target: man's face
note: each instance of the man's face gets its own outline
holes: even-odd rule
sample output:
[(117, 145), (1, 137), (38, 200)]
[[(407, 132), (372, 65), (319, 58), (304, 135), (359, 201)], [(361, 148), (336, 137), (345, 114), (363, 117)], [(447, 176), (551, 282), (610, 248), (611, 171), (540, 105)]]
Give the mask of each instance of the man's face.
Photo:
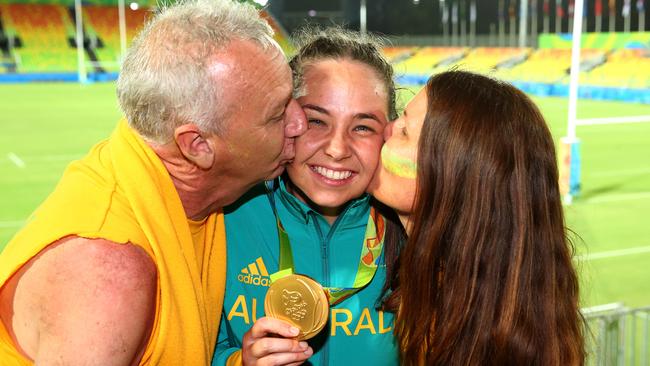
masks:
[(211, 70), (223, 85), (220, 103), (225, 116), (223, 133), (219, 136), (221, 143), (226, 145), (219, 160), (222, 165), (218, 168), (226, 174), (234, 192), (241, 194), (258, 182), (275, 178), (283, 172), (284, 166), (294, 158), (294, 138), (304, 132), (306, 125), (304, 113), (296, 101), (292, 97), (292, 82), (291, 73), (286, 61), (279, 49), (264, 50), (255, 43), (248, 41), (233, 41), (222, 56), (226, 61), (221, 61), (212, 66)]

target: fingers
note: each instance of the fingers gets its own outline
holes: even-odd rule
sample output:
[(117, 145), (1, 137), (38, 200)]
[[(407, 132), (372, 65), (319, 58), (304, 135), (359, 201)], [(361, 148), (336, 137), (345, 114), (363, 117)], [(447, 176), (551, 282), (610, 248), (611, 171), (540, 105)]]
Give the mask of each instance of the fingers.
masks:
[[(274, 354), (271, 356), (269, 356), (269, 363), (263, 363), (269, 365), (280, 365), (284, 366), (295, 365), (301, 365), (312, 355), (312, 351), (307, 354), (302, 355), (293, 353), (291, 354)], [(261, 361), (266, 361), (266, 358)], [(311, 351), (311, 348), (308, 349)]]
[(303, 361), (287, 364), (286, 366), (297, 366), (302, 364), (307, 360), (303, 360)]
[(251, 329), (245, 333), (242, 342), (242, 360), (245, 365), (300, 365), (312, 355), (313, 351), (306, 342), (294, 339), (299, 333), (299, 329), (286, 322), (277, 319), (265, 317), (256, 321)]
[(307, 342), (294, 340), (295, 339), (277, 338), (266, 337), (259, 339), (250, 346), (251, 354), (259, 358), (272, 354), (287, 353), (303, 353), (310, 348)]
[[(288, 365), (292, 364), (299, 365), (308, 359), (313, 353), (312, 348), (308, 346), (306, 342), (300, 342), (293, 340), (279, 339), (263, 338), (264, 341), (271, 341), (265, 345), (260, 345), (260, 348), (252, 347), (250, 360), (256, 360), (250, 364), (260, 365)], [(284, 342), (293, 342), (293, 345), (288, 345)], [(288, 348), (289, 350), (285, 352), (276, 350), (284, 350)]]
[(275, 335), (287, 338), (291, 338), (296, 337), (299, 333), (299, 329), (286, 322), (278, 319), (268, 317), (264, 317), (257, 320), (249, 331), (254, 339), (270, 336), (268, 335)]

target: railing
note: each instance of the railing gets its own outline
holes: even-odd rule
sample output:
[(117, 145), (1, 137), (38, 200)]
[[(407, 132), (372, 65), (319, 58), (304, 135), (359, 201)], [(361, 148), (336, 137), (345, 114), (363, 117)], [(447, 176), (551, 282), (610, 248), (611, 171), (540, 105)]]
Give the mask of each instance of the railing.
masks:
[(628, 308), (622, 303), (615, 303), (582, 309), (582, 311), (587, 323), (586, 339), (588, 356), (587, 365), (600, 366), (650, 366), (650, 306), (639, 308)]

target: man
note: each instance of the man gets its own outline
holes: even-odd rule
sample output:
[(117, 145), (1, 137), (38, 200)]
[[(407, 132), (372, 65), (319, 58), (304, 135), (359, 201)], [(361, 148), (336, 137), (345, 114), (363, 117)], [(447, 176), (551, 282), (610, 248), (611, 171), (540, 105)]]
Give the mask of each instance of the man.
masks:
[(252, 7), (225, 0), (192, 0), (164, 9), (145, 27), (126, 55), (117, 86), (120, 104), (128, 122), (121, 122), (111, 138), (95, 146), (85, 158), (69, 166), (57, 187), (0, 255), (0, 359), (3, 365), (43, 364), (50, 365), (207, 365), (212, 358), (223, 297), (225, 265), (225, 242), (221, 209), (260, 181), (278, 176), (293, 157), (293, 139), (306, 129), (305, 115), (292, 97), (291, 73), (281, 52), (272, 39), (272, 31)]

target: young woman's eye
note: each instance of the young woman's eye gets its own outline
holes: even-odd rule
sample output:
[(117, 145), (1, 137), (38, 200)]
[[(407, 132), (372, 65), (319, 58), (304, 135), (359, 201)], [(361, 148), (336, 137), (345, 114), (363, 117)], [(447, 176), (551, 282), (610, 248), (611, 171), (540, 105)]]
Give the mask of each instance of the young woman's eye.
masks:
[(309, 125), (318, 126), (326, 124), (321, 120), (313, 118), (309, 118), (308, 121)]
[(359, 125), (354, 128), (354, 131), (361, 132), (374, 132), (376, 131), (372, 128), (368, 126), (363, 125)]

